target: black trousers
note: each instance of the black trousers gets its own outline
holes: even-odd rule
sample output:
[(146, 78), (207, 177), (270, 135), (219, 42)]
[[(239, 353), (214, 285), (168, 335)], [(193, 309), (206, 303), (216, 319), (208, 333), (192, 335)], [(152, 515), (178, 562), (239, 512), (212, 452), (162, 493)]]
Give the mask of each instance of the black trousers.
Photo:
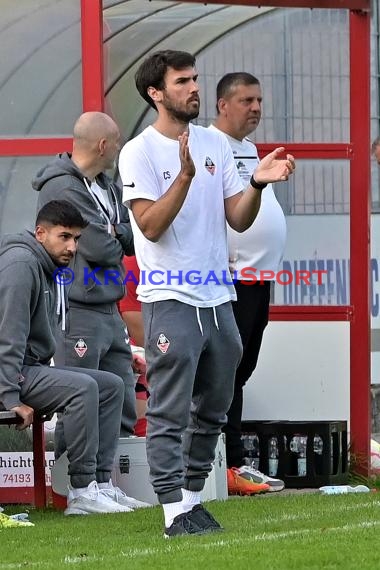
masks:
[(223, 429), (226, 436), (226, 454), (228, 467), (239, 467), (243, 464), (244, 450), (241, 438), (241, 425), (243, 402), (243, 387), (251, 376), (256, 367), (264, 331), (268, 323), (271, 281), (246, 285), (242, 281), (238, 281), (235, 285), (237, 296), (237, 301), (232, 303), (235, 318), (240, 333), (243, 346), (243, 355), (235, 375), (235, 383), (233, 399), (227, 415), (227, 423)]

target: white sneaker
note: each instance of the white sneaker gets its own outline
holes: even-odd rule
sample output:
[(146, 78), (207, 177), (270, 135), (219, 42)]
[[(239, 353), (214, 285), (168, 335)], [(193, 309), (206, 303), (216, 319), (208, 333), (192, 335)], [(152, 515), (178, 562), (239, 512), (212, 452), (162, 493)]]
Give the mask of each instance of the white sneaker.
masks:
[(266, 483), (269, 487), (268, 492), (274, 492), (283, 490), (285, 486), (284, 481), (280, 479), (274, 478), (264, 474), (258, 470), (251, 466), (244, 465), (238, 469), (238, 474), (242, 477), (252, 481), (259, 484)]
[(145, 508), (152, 507), (153, 505), (136, 499), (132, 497), (127, 496), (119, 487), (114, 487), (111, 482), (108, 488), (101, 489), (101, 492), (105, 494), (109, 498), (117, 504), (122, 506), (127, 507), (132, 510), (140, 508)]
[(96, 481), (92, 481), (88, 486), (85, 492), (75, 498), (71, 490), (69, 491), (68, 500), (68, 505), (64, 512), (65, 515), (79, 515), (98, 514), (124, 512), (131, 512), (132, 509), (116, 503), (105, 494), (104, 491), (99, 489)]

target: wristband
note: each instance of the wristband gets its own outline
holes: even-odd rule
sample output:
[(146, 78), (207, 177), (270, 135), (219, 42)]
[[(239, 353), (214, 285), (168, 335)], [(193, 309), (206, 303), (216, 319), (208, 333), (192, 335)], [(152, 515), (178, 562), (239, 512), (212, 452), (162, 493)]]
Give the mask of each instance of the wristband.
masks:
[(267, 185), (267, 183), (263, 183), (263, 184), (256, 182), (254, 178), (254, 175), (252, 175), (250, 179), (250, 185), (254, 188), (258, 190), (263, 190)]

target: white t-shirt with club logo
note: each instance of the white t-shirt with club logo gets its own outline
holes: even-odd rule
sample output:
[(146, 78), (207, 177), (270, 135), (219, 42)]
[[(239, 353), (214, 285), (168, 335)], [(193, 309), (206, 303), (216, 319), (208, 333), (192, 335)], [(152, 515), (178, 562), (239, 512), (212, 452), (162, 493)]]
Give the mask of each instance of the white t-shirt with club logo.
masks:
[[(189, 149), (196, 168), (196, 172), (183, 205), (175, 219), (156, 243), (149, 241), (139, 229), (131, 211), (131, 221), (134, 235), (136, 255), (141, 274), (137, 290), (139, 301), (146, 302), (173, 299), (198, 307), (213, 307), (237, 298), (231, 281), (229, 269), (224, 200), (244, 190), (236, 168), (231, 149), (224, 135), (203, 127), (189, 124)], [(120, 154), (119, 168), (124, 188), (123, 200), (129, 205), (131, 200), (138, 198), (156, 201), (169, 189), (180, 170), (179, 142), (162, 135), (150, 125), (139, 135), (126, 143)]]

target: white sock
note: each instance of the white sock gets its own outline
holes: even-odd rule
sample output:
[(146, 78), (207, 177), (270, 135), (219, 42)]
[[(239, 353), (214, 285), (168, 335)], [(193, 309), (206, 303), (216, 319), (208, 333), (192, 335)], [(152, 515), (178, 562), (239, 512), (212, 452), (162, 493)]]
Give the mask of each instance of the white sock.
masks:
[(71, 500), (78, 497), (83, 494), (88, 490), (88, 487), (80, 488), (74, 488), (70, 486), (69, 489), (69, 494), (68, 499)]
[(185, 512), (183, 509), (182, 504), (182, 500), (181, 502), (177, 502), (164, 504), (162, 505), (164, 513), (165, 525), (166, 528), (169, 528), (172, 524), (175, 517)]
[(201, 493), (200, 492), (196, 492), (190, 491), (186, 489), (182, 489), (182, 493), (183, 497), (182, 503), (183, 511), (185, 512), (189, 512), (195, 505), (200, 504), (201, 500), (200, 497)]
[(111, 479), (107, 482), (98, 483), (99, 490), (100, 489), (108, 489), (113, 488), (112, 480)]

